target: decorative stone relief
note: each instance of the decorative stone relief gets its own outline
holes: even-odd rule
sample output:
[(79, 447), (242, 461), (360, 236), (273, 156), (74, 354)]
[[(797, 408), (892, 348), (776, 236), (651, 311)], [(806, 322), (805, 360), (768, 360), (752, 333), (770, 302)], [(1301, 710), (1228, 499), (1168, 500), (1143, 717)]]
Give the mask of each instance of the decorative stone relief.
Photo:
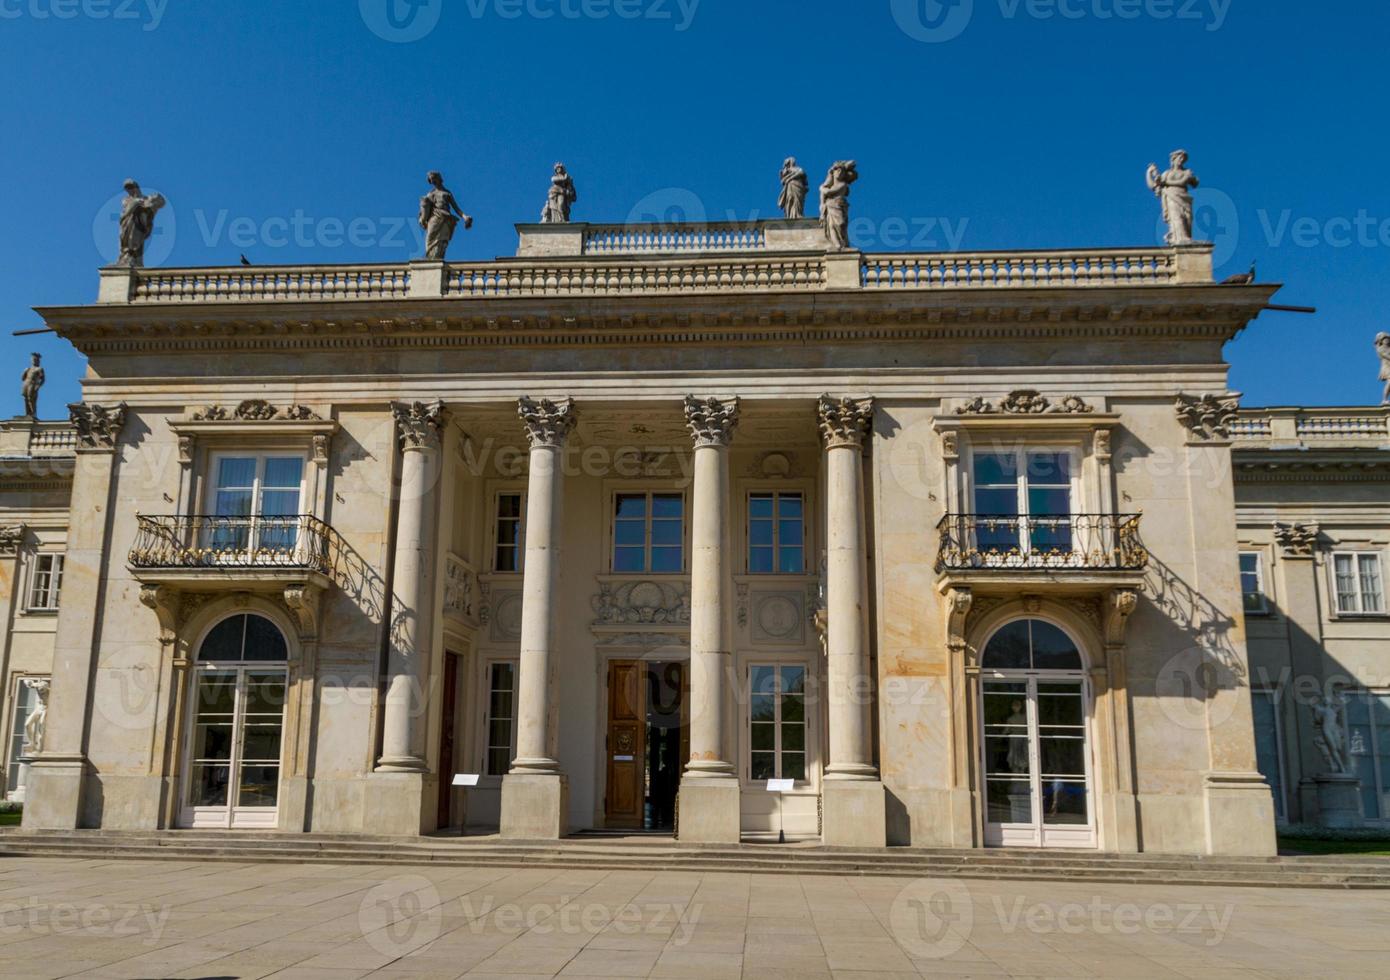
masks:
[(126, 421), (128, 407), (123, 403), (110, 407), (85, 402), (69, 404), (70, 420), (76, 430), (80, 449), (113, 450)]
[(1315, 552), (1320, 531), (1319, 525), (1315, 523), (1284, 523), (1276, 521), (1273, 525), (1274, 537), (1284, 556), (1290, 558), (1312, 558)]
[(956, 409), (957, 415), (977, 415), (1000, 414), (1023, 415), (1058, 414), (1091, 414), (1095, 409), (1078, 395), (1068, 395), (1055, 402), (1033, 389), (1019, 389), (1010, 393), (996, 405), (981, 397), (975, 397)]
[(644, 580), (618, 583), (606, 582), (600, 584), (600, 592), (590, 600), (595, 615), (595, 625), (681, 625), (690, 623), (690, 606), (689, 587), (684, 583), (672, 583)]
[(213, 421), (322, 421), (321, 417), (307, 406), (295, 404), (289, 406), (282, 410), (263, 400), (251, 399), (242, 402), (232, 409), (219, 405), (210, 405), (192, 414), (190, 421), (204, 422)]
[(820, 397), (818, 405), (818, 419), (821, 436), (827, 448), (851, 447), (860, 449), (872, 425), (875, 403), (873, 398), (855, 399), (847, 397), (835, 400), (827, 394)]
[(1138, 607), (1139, 593), (1130, 589), (1117, 589), (1109, 594), (1103, 607), (1103, 633), (1105, 641), (1109, 646), (1121, 646), (1125, 641), (1125, 635), (1128, 621)]
[(753, 479), (785, 479), (799, 474), (799, 468), (794, 454), (777, 451), (770, 451), (760, 455), (755, 462), (747, 468), (746, 475)]
[(748, 624), (750, 587), (748, 583), (737, 583), (736, 588), (736, 615), (737, 623), (740, 628), (746, 628)]
[(738, 422), (740, 407), (739, 398), (722, 401), (713, 397), (703, 400), (687, 395), (684, 404), (685, 422), (691, 433), (696, 448), (709, 447), (728, 447)]
[(478, 620), (477, 606), (475, 597), (477, 590), (477, 577), (474, 569), (457, 556), (451, 554), (446, 557), (444, 603), (444, 611), (446, 615), (471, 624)]
[(25, 525), (18, 525), (0, 526), (0, 555), (15, 556), (24, 539), (25, 533)]
[(1199, 439), (1229, 439), (1231, 425), (1237, 417), (1240, 396), (1236, 394), (1218, 396), (1209, 394), (1200, 396), (1179, 394), (1174, 405), (1179, 422)]
[(800, 590), (795, 591), (759, 592), (753, 593), (751, 623), (753, 641), (758, 643), (799, 645), (805, 642), (805, 628), (808, 618), (803, 608), (804, 596)]
[(320, 604), (323, 590), (319, 587), (303, 583), (293, 583), (286, 586), (280, 598), (295, 624), (301, 640), (310, 640), (318, 637)]
[(428, 403), (417, 402), (407, 403), (398, 402), (391, 405), (403, 449), (436, 449), (440, 448), (444, 419), (444, 406), (441, 400)]
[(577, 421), (577, 414), (572, 399), (565, 399), (558, 403), (547, 399), (536, 400), (523, 396), (518, 401), (518, 413), (525, 427), (528, 439), (533, 448), (562, 448)]
[(598, 642), (602, 647), (610, 648), (637, 649), (647, 651), (665, 647), (689, 647), (689, 635), (650, 631), (643, 632), (609, 633), (600, 635)]
[(480, 609), (480, 622), (489, 625), (489, 638), (496, 642), (506, 643), (520, 641), (523, 600), (521, 590), (497, 590), (488, 585), (485, 597), (485, 603)]
[(964, 651), (968, 629), (972, 609), (976, 609), (976, 601), (970, 588), (953, 588), (947, 593), (948, 633), (948, 646), (954, 651)]

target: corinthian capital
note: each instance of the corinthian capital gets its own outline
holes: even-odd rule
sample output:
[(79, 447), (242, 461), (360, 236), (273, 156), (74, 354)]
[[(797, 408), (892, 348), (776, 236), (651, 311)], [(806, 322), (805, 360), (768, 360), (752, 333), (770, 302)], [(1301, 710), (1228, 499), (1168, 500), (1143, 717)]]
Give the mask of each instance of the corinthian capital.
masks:
[(712, 397), (703, 401), (693, 396), (687, 396), (684, 405), (686, 423), (692, 435), (696, 448), (712, 446), (725, 448), (730, 443), (739, 418), (739, 398), (734, 398), (724, 402)]
[(392, 404), (392, 410), (403, 449), (436, 449), (440, 446), (444, 420), (444, 404), (437, 400), (429, 403), (415, 402), (397, 402)]
[(127, 407), (124, 402), (112, 407), (82, 402), (69, 405), (70, 419), (76, 430), (80, 449), (97, 450), (113, 450), (126, 421)]
[(577, 414), (572, 399), (564, 399), (558, 403), (546, 399), (534, 400), (523, 395), (518, 402), (518, 413), (525, 427), (528, 438), (533, 448), (562, 448), (577, 420)]
[(874, 412), (874, 402), (872, 398), (859, 399), (843, 398), (838, 401), (824, 394), (819, 400), (818, 411), (820, 433), (827, 448), (849, 447), (860, 448), (871, 426)]

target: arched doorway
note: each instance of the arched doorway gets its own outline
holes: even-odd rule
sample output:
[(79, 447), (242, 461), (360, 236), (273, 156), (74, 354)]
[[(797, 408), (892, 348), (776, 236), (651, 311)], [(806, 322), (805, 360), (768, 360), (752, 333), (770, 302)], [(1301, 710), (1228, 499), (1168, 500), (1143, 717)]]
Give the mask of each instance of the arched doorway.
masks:
[(221, 620), (207, 634), (199, 646), (190, 689), (189, 728), (186, 736), (185, 773), (180, 824), (192, 828), (275, 828), (277, 824), (289, 655), (285, 636), (273, 622), (261, 615), (242, 613)]
[(980, 660), (981, 751), (985, 806), (985, 843), (991, 846), (1096, 847), (1095, 808), (1090, 735), (1091, 698), (1082, 650), (1066, 631), (1051, 622), (1035, 618), (1014, 620), (995, 631), (985, 645)]

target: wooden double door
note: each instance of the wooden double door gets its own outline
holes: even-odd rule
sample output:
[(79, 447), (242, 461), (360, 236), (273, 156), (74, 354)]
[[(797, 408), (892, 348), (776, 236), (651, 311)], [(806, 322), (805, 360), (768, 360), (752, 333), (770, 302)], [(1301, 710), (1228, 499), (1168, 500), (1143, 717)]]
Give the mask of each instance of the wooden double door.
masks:
[(676, 792), (689, 755), (688, 673), (686, 662), (646, 661), (610, 661), (608, 668), (605, 810), (605, 827), (661, 831), (674, 829)]

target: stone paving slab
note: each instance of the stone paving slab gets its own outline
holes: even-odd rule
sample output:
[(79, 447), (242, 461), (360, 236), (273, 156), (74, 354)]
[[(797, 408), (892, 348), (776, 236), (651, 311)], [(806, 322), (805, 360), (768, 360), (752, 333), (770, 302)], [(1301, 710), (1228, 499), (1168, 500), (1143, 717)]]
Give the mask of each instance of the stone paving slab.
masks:
[(1156, 884), (1068, 883), (674, 872), (523, 869), (124, 862), (74, 858), (0, 859), (0, 980), (192, 978), (207, 980), (410, 978), (554, 977), (887, 980), (894, 977), (1383, 977), (1390, 958), (1390, 893), (1278, 888), (1190, 888)]

